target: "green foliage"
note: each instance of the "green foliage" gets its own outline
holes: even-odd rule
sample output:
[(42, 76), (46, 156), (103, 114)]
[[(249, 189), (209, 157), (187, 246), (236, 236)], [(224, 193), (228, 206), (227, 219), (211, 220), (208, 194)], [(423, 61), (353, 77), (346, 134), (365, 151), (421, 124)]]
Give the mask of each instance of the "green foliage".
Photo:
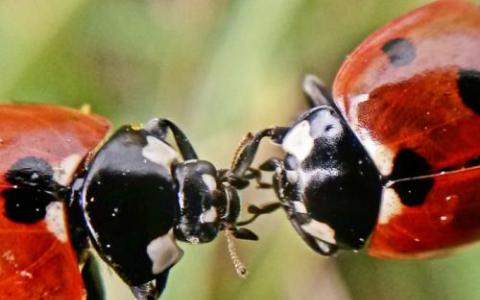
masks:
[[(169, 1), (165, 0), (131, 1), (56, 0), (46, 1), (6, 1), (0, 2), (0, 97), (9, 101), (57, 103), (76, 107), (89, 102), (95, 112), (108, 116), (117, 125), (161, 116), (175, 120), (188, 133), (201, 156), (220, 166), (227, 166), (243, 134), (274, 124), (286, 125), (305, 107), (300, 88), (301, 79), (306, 72), (315, 73), (330, 83), (343, 58), (370, 32), (397, 16), (428, 1), (415, 0), (395, 1), (371, 0), (239, 0)], [(359, 299), (476, 299), (480, 297), (480, 248), (474, 247), (448, 259), (429, 261), (399, 262), (381, 261), (359, 254), (346, 254), (337, 259), (327, 260), (312, 253), (296, 235), (283, 214), (278, 212), (250, 226), (260, 235), (260, 242), (237, 242), (240, 254), (250, 267), (250, 277), (245, 281), (237, 277), (230, 262), (223, 237), (208, 245), (184, 246), (185, 256), (173, 270), (163, 299)], [(107, 283), (111, 299), (131, 299), (129, 292), (106, 270)], [(267, 201), (274, 195), (256, 191), (242, 195), (247, 202)], [(275, 150), (270, 148), (264, 156), (270, 156)]]

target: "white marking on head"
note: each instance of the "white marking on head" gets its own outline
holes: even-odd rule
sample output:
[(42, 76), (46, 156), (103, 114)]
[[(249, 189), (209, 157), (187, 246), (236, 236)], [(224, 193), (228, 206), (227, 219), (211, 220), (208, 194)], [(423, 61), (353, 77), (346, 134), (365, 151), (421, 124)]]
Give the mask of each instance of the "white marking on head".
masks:
[(315, 238), (326, 242), (332, 244), (336, 244), (335, 236), (335, 232), (328, 224), (320, 222), (315, 220), (311, 220), (309, 223), (301, 225), (301, 227), (305, 232), (309, 234)]
[(379, 215), (378, 222), (381, 224), (388, 224), (391, 218), (397, 215), (401, 214), (403, 205), (399, 196), (394, 189), (390, 188), (385, 188), (383, 191), (380, 210)]
[(217, 186), (216, 180), (215, 179), (212, 175), (208, 174), (202, 174), (201, 176), (203, 181), (210, 191), (212, 191), (216, 190)]
[(179, 261), (183, 254), (183, 250), (178, 247), (175, 240), (172, 235), (172, 234), (168, 233), (151, 241), (148, 245), (146, 250), (149, 257), (152, 262), (152, 274), (159, 274), (174, 264)]
[(302, 162), (311, 152), (314, 146), (314, 139), (310, 135), (310, 126), (309, 122), (305, 120), (299, 123), (291, 129), (289, 131), (283, 140), (282, 144), (282, 148), (288, 153), (296, 157), (299, 162)]
[(310, 132), (314, 140), (321, 137), (335, 140), (339, 138), (343, 135), (343, 130), (342, 125), (338, 116), (331, 114), (334, 113), (330, 110), (323, 109), (313, 113), (315, 117), (310, 120), (311, 131)]
[(72, 180), (78, 167), (81, 162), (82, 158), (79, 154), (71, 154), (58, 163), (59, 164), (53, 168), (54, 172), (53, 177), (56, 182), (62, 185), (69, 185)]
[(212, 223), (216, 221), (218, 215), (217, 212), (216, 208), (212, 206), (211, 208), (206, 211), (202, 213), (199, 217), (200, 224), (201, 223)]
[(170, 166), (174, 161), (178, 159), (178, 154), (174, 149), (164, 142), (152, 136), (147, 136), (146, 138), (148, 143), (142, 150), (142, 155), (147, 159), (157, 164), (164, 166)]
[(55, 201), (50, 203), (46, 208), (45, 223), (46, 221), (47, 228), (50, 232), (54, 234), (57, 239), (62, 242), (67, 242), (67, 233), (65, 225), (64, 212), (64, 207), (63, 203)]
[(176, 174), (176, 178), (179, 186), (178, 188), (177, 195), (179, 205), (181, 209), (184, 209), (186, 207), (184, 191), (185, 174), (184, 172), (180, 172)]

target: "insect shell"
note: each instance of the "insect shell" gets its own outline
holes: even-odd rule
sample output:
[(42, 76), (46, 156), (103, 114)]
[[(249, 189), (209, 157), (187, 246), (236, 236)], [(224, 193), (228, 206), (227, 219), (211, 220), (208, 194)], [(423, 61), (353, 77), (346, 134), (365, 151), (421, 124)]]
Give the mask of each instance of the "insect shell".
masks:
[[(43, 105), (0, 105), (1, 154), (0, 169), (1, 207), (0, 227), (3, 233), (0, 245), (0, 264), (1, 270), (0, 299), (84, 299), (87, 293), (88, 299), (103, 299), (103, 291), (97, 280), (96, 266), (88, 246), (92, 243), (99, 255), (129, 286), (137, 299), (156, 299), (164, 289), (170, 268), (182, 258), (182, 251), (177, 245), (177, 240), (194, 244), (210, 242), (224, 229), (231, 236), (242, 239), (256, 239), (255, 234), (244, 228), (237, 228), (236, 223), (240, 209), (237, 190), (248, 185), (248, 176), (234, 178), (228, 170), (218, 170), (209, 162), (198, 159), (195, 151), (182, 131), (170, 121), (154, 119), (143, 127), (122, 126), (98, 148), (109, 127), (109, 123), (101, 117), (57, 106)], [(170, 130), (177, 144), (179, 153), (166, 141)], [(83, 266), (80, 274), (77, 261)], [(65, 224), (67, 217), (71, 223), (69, 227)], [(246, 271), (239, 265), (239, 272)]]
[(286, 152), (284, 159), (272, 159), (261, 165), (262, 170), (273, 172), (273, 184), (278, 197), (296, 231), (312, 249), (321, 254), (330, 255), (341, 249), (361, 249), (369, 240), (368, 253), (376, 257), (402, 259), (430, 257), (444, 250), (480, 239), (480, 142), (471, 133), (480, 132), (480, 40), (480, 7), (471, 3), (447, 0), (434, 2), (395, 20), (366, 39), (347, 59), (336, 76), (332, 96), (315, 76), (307, 76), (304, 82), (304, 90), (312, 107), (297, 119), (292, 126), (270, 128), (257, 133), (244, 147), (239, 162), (246, 169), (251, 163), (261, 139), (268, 136)]

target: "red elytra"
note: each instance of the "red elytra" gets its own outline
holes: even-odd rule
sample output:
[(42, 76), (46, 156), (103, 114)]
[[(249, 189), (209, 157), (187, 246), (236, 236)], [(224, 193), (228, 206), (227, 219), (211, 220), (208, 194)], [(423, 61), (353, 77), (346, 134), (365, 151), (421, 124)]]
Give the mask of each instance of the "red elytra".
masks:
[[(431, 256), (439, 251), (471, 242), (480, 239), (480, 168), (474, 160), (480, 157), (480, 140), (476, 136), (480, 129), (480, 7), (461, 1), (448, 0), (434, 2), (395, 20), (366, 39), (343, 64), (335, 80), (333, 94), (335, 103), (374, 161), (382, 175), (388, 177), (396, 167), (396, 159), (401, 150), (407, 149), (414, 152), (429, 165), (428, 172), (418, 171), (415, 165), (403, 166), (407, 176), (391, 179), (384, 189), (379, 221), (372, 235), (369, 247), (369, 255), (385, 258), (413, 258)], [(431, 180), (431, 186), (422, 204), (408, 207), (405, 202), (416, 202), (417, 199), (407, 199), (409, 190), (402, 198), (390, 188), (400, 180), (399, 184), (407, 184), (413, 189), (426, 180)]]
[[(480, 143), (473, 134), (480, 131), (480, 118), (477, 104), (471, 98), (472, 82), (476, 84), (476, 70), (480, 70), (480, 9), (472, 4), (451, 0), (434, 2), (395, 21), (371, 36), (352, 54), (339, 71), (333, 89), (335, 103), (371, 156), (382, 174), (387, 177), (395, 168), (396, 158), (402, 149), (409, 149), (422, 157), (430, 165), (429, 173), (410, 173), (408, 179), (396, 178), (385, 187), (381, 214), (369, 244), (369, 254), (386, 258), (412, 258), (428, 256), (437, 251), (468, 243), (480, 238), (480, 185), (480, 167), (469, 165), (471, 160), (480, 157)], [(68, 240), (62, 241), (50, 231), (44, 220), (30, 225), (14, 223), (5, 218), (3, 208), (0, 204), (0, 299), (82, 299), (86, 297), (74, 252)], [(103, 118), (64, 108), (45, 105), (0, 105), (0, 174), (4, 174), (17, 159), (34, 155), (47, 161), (56, 168), (71, 174), (79, 164), (68, 164), (69, 169), (65, 171), (65, 159), (76, 157), (78, 163), (100, 143), (109, 128), (109, 123)], [(414, 186), (427, 179), (434, 181), (422, 204), (415, 206), (405, 206), (391, 187), (400, 179)], [(0, 192), (11, 186), (0, 176)], [(460, 82), (461, 76), (468, 78), (467, 82)], [(65, 185), (72, 179), (66, 176)]]
[[(69, 182), (78, 165), (103, 139), (110, 126), (107, 120), (97, 116), (85, 114), (77, 110), (47, 105), (15, 105), (1, 104), (0, 109), (0, 167), (0, 193), (11, 185), (4, 178), (5, 172), (19, 159), (33, 155), (47, 161), (65, 182)], [(28, 300), (33, 299), (85, 299), (86, 295), (74, 250), (71, 246), (65, 216), (62, 221), (66, 235), (64, 240), (59, 239), (48, 227), (44, 220), (31, 224), (23, 224), (10, 221), (4, 214), (4, 199), (0, 195), (0, 299)]]

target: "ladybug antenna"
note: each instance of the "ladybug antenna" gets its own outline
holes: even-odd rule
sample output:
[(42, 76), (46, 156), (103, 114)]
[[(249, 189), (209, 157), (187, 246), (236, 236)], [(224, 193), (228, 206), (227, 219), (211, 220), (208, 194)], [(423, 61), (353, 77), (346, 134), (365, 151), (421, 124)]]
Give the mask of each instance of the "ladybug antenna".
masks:
[(243, 262), (241, 260), (237, 252), (237, 250), (235, 244), (235, 238), (234, 233), (235, 229), (225, 229), (225, 234), (227, 242), (228, 251), (230, 255), (231, 260), (234, 266), (235, 270), (238, 275), (239, 276), (244, 279), (247, 277), (248, 273), (247, 269)]

